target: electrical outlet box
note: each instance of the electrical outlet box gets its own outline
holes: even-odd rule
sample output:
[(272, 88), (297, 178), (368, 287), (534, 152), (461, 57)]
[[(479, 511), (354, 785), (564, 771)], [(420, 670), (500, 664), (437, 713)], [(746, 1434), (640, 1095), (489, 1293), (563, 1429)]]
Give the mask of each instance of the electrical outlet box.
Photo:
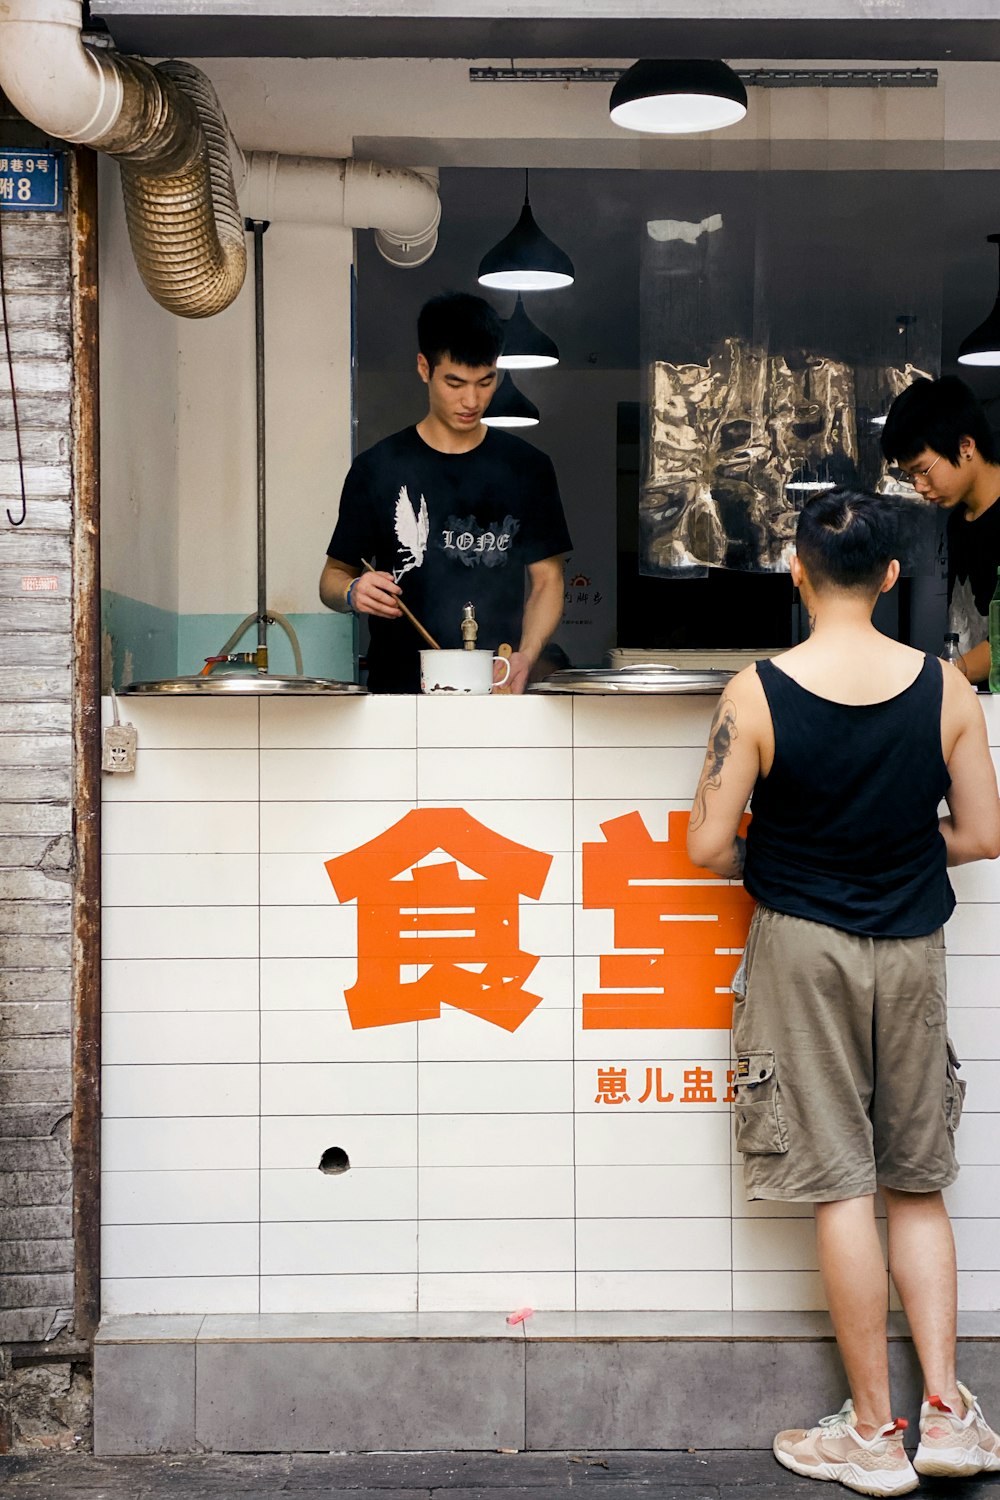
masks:
[(106, 726), (103, 733), (102, 770), (109, 773), (131, 773), (136, 770), (137, 734), (134, 726), (129, 723)]

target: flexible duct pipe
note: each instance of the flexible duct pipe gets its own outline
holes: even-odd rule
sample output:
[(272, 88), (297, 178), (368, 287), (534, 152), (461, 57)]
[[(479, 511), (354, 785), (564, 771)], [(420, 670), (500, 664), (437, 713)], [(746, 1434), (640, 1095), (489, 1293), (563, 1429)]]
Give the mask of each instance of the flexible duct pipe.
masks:
[(0, 87), (23, 115), (48, 133), (102, 151), (120, 161), (128, 229), (137, 266), (150, 295), (167, 310), (188, 317), (207, 317), (227, 307), (239, 293), (245, 275), (246, 249), (228, 154), (228, 128), (211, 84), (195, 68), (177, 63), (154, 68), (140, 60), (87, 51), (81, 40), (81, 0), (0, 0)]
[(435, 172), (419, 172), (366, 160), (342, 160), (253, 152), (247, 157), (246, 174), (239, 193), (246, 216), (280, 223), (341, 224), (354, 229), (374, 228), (377, 248), (386, 260), (399, 267), (418, 266), (428, 259), (436, 247), (441, 211)]
[[(167, 310), (188, 317), (207, 317), (227, 307), (240, 291), (246, 271), (245, 237), (232, 175), (229, 130), (211, 82), (199, 70), (181, 61), (152, 66), (108, 52), (91, 52), (82, 44), (82, 0), (0, 0), (0, 87), (21, 114), (49, 134), (97, 149), (120, 160), (129, 234), (137, 266), (150, 294)], [(400, 267), (422, 264), (435, 249), (440, 209), (434, 177), (374, 163), (264, 155), (250, 173), (249, 216), (375, 229), (377, 247), (387, 260)]]

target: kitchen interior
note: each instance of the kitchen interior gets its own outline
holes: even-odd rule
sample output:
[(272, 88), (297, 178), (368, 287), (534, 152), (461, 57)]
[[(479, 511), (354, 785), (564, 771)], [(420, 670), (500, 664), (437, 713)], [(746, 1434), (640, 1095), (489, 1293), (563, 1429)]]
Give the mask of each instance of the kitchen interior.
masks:
[[(104, 255), (122, 294), (105, 307), (105, 605), (107, 672), (117, 687), (202, 675), (198, 692), (253, 674), (253, 662), (213, 662), (224, 651), (252, 656), (253, 604), (266, 558), (271, 672), (356, 688), (364, 682), (365, 626), (321, 610), (315, 588), (350, 456), (423, 414), (423, 390), (414, 372), (416, 311), (440, 290), (478, 290), (509, 318), (518, 293), (478, 283), (480, 261), (514, 226), (527, 190), (536, 224), (572, 265), (573, 280), (554, 290), (525, 290), (516, 316), (556, 347), (558, 364), (506, 372), (527, 414), (517, 431), (553, 458), (573, 538), (556, 665), (584, 670), (663, 665), (722, 671), (799, 639), (804, 625), (785, 570), (796, 507), (812, 487), (839, 482), (893, 488), (878, 447), (879, 424), (894, 394), (916, 374), (960, 369), (990, 410), (1000, 398), (990, 369), (956, 365), (959, 342), (985, 315), (997, 290), (989, 206), (995, 177), (968, 125), (983, 136), (980, 65), (750, 68), (747, 117), (711, 135), (639, 136), (609, 121), (609, 90), (626, 68), (587, 60), (556, 69), (516, 59), (487, 66), (426, 61), (404, 79), (398, 60), (381, 60), (380, 108), (358, 97), (362, 64), (353, 59), (274, 60), (262, 109), (259, 74), (238, 58), (204, 58), (242, 148), (332, 152), (330, 119), (301, 80), (336, 93), (340, 134), (364, 155), (435, 175), (441, 211), (435, 247), (392, 264), (371, 232), (274, 221), (249, 250), (264, 262), (259, 369), (267, 369), (266, 399), (256, 378), (253, 276), (227, 313), (182, 328), (150, 307), (127, 260), (113, 166), (104, 162)], [(931, 513), (915, 526), (901, 587), (879, 605), (882, 627), (926, 649), (940, 649), (945, 623), (939, 525)], [(448, 98), (454, 135), (426, 118), (427, 98)], [(139, 522), (138, 560), (115, 517)], [(712, 392), (691, 400), (685, 392), (700, 367)], [(298, 663), (284, 625), (303, 636)]]

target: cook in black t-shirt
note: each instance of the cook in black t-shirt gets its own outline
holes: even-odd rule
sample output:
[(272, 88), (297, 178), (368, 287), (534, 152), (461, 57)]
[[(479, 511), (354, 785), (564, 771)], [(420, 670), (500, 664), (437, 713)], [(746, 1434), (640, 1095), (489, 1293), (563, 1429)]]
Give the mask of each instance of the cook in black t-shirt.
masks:
[(433, 298), (419, 315), (417, 371), (427, 390), (428, 414), (421, 422), (379, 442), (356, 458), (345, 480), (338, 519), (320, 582), (320, 597), (329, 608), (368, 614), (371, 627), (368, 686), (374, 693), (419, 691), (419, 651), (425, 643), (398, 607), (400, 599), (443, 648), (460, 648), (463, 605), (472, 601), (479, 625), (477, 647), (493, 651), (505, 641), (515, 647), (509, 679), (512, 692), (525, 691), (529, 673), (562, 616), (564, 555), (571, 547), (553, 467), (547, 456), (504, 430), (486, 426), (482, 419), (495, 390), (504, 330), (496, 312), (481, 298), (462, 293)]
[[(474, 604), (479, 625), (478, 647), (494, 651), (504, 641), (517, 646), (521, 639), (525, 568), (568, 551), (571, 545), (551, 460), (531, 445), (501, 429), (486, 428), (478, 447), (451, 454), (431, 448), (413, 426), (385, 439), (358, 457), (347, 475), (328, 555), (360, 569), (363, 557), (400, 584), (406, 604), (443, 648), (461, 648), (462, 607), (467, 600)], [(371, 616), (368, 688), (379, 693), (419, 691), (419, 651), (425, 644), (406, 618), (387, 619)]]

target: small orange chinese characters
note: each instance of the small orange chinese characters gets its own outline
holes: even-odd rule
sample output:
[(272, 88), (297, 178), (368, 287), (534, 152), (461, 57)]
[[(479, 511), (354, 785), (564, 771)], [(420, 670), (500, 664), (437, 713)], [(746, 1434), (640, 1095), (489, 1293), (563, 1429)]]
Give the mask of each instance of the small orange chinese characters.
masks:
[[(523, 988), (539, 959), (520, 950), (519, 897), (540, 897), (553, 857), (504, 838), (458, 807), (413, 809), (385, 832), (356, 849), (327, 861), (325, 866), (340, 902), (358, 901), (358, 971), (356, 983), (345, 994), (353, 1029), (439, 1018), (441, 1004), (451, 1004), (513, 1033), (542, 999)], [(447, 862), (419, 865), (419, 861), (440, 849), (453, 858)], [(408, 964), (426, 969), (420, 977), (405, 983), (401, 971)], [(475, 878), (460, 876), (456, 860), (474, 873)]]
[[(586, 909), (613, 909), (615, 953), (600, 956), (600, 992), (583, 994), (583, 1029), (729, 1029), (732, 1003), (728, 988), (737, 963), (732, 953), (718, 950), (743, 949), (754, 904), (741, 885), (724, 883), (688, 860), (685, 843), (688, 813), (670, 812), (667, 841), (654, 841), (637, 811), (601, 824), (605, 842), (583, 843), (582, 906)], [(626, 953), (622, 949), (647, 951)]]

